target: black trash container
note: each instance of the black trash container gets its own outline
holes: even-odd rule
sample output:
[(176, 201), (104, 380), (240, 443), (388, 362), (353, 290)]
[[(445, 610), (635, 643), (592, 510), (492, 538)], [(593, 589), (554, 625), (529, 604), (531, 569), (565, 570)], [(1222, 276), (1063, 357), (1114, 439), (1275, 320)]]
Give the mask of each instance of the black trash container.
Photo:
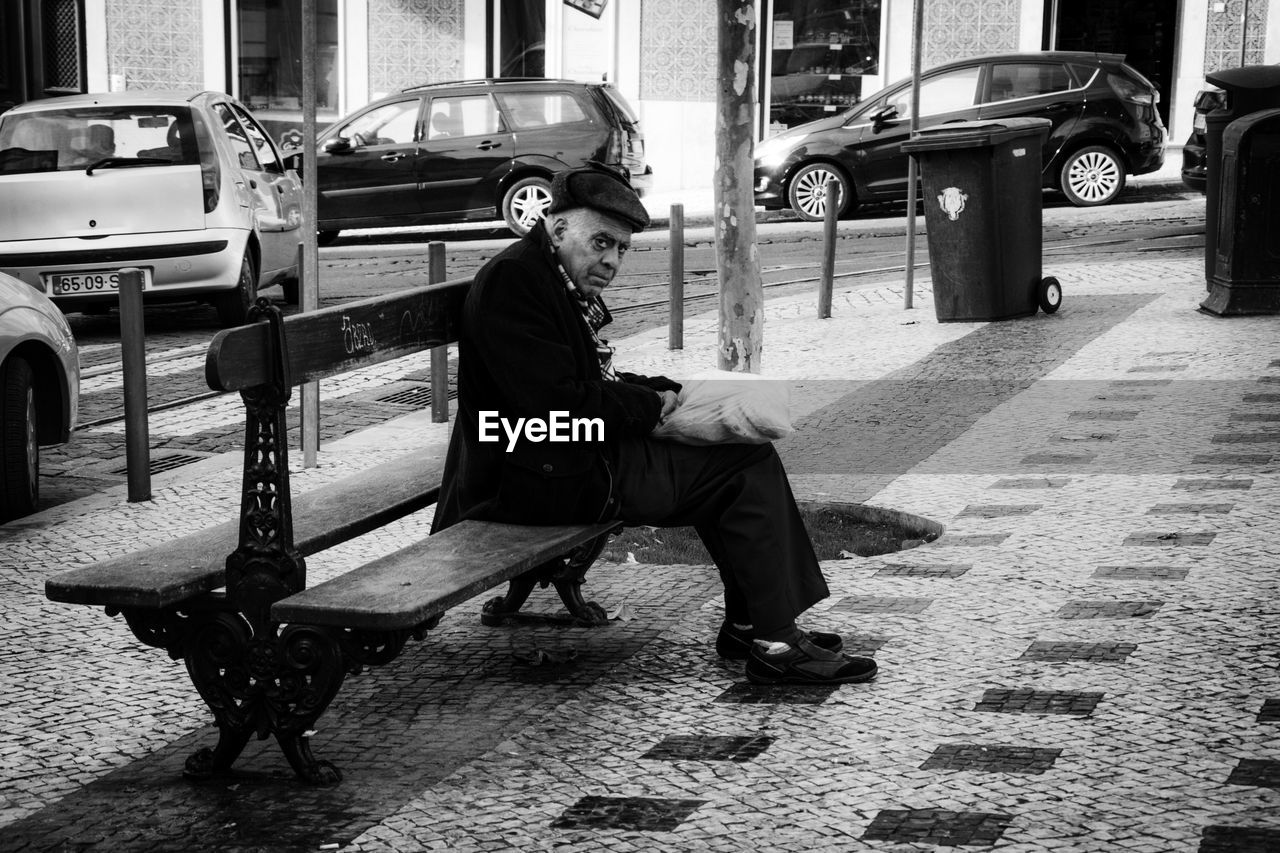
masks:
[(1213, 269), (1209, 282), (1209, 295), (1199, 306), (1204, 312), (1220, 316), (1280, 313), (1280, 184), (1280, 108), (1251, 113), (1230, 123), (1222, 137), (1221, 147), (1219, 201)]
[(1223, 136), (1228, 125), (1235, 120), (1256, 112), (1280, 107), (1280, 65), (1260, 65), (1226, 69), (1206, 76), (1206, 82), (1225, 90), (1224, 106), (1208, 113), (1205, 118), (1206, 216), (1205, 266), (1206, 272), (1206, 288), (1212, 291), (1220, 210), (1222, 170), (1221, 165)]
[(1042, 145), (1052, 123), (1047, 119), (1013, 118), (994, 121), (958, 122), (925, 129), (901, 146), (903, 151), (919, 157), (936, 314), (939, 322), (996, 320), (1034, 314), (1039, 306), (1049, 313), (1057, 309), (1062, 294), (1055, 279), (1041, 279), (1042, 241)]

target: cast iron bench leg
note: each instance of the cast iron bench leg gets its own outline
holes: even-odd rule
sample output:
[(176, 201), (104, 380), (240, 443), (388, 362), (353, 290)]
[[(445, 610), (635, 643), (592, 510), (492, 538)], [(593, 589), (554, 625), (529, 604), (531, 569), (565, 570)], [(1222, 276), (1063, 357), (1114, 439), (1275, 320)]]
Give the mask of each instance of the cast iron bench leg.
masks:
[(590, 627), (604, 625), (609, 621), (604, 609), (594, 602), (587, 601), (582, 597), (581, 588), (586, 573), (607, 545), (609, 534), (604, 534), (580, 546), (565, 557), (548, 562), (510, 581), (507, 594), (490, 599), (482, 608), (481, 623), (488, 626), (500, 626), (513, 619), (526, 619), (540, 621), (558, 621), (555, 617), (539, 614), (521, 613), (521, 608), (536, 585), (554, 585), (573, 622)]

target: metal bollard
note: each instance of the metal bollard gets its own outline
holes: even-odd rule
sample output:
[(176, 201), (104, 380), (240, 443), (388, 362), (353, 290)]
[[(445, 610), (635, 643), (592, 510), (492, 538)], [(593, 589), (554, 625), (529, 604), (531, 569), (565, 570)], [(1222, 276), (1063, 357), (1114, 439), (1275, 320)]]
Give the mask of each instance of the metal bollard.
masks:
[[(430, 353), (431, 394), (432, 404), (432, 421), (438, 423), (448, 422), (449, 413), (448, 390), (448, 346), (433, 347)], [(428, 246), (428, 283), (444, 282), (446, 275), (445, 243), (433, 240)]]
[(818, 319), (830, 319), (834, 273), (835, 245), (837, 230), (836, 226), (839, 210), (839, 181), (832, 179), (826, 183), (826, 205), (824, 221), (823, 255), (819, 282), (818, 305)]
[(669, 349), (683, 349), (684, 253), (684, 229), (683, 204), (677, 203), (670, 206), (670, 282), (669, 319)]
[(129, 502), (151, 501), (149, 457), (148, 399), (145, 354), (145, 335), (142, 298), (144, 275), (141, 269), (131, 267), (120, 270), (118, 291), (120, 318), (127, 470), (127, 498)]

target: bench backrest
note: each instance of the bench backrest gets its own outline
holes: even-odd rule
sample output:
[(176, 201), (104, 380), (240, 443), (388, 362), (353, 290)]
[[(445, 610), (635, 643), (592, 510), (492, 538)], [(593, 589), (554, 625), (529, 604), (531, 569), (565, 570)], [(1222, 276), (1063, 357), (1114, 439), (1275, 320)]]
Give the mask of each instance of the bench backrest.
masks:
[[(283, 318), (289, 384), (299, 385), (456, 341), (460, 326), (461, 309), (472, 279), (464, 278), (409, 289)], [(268, 323), (260, 322), (223, 330), (212, 341), (206, 357), (206, 381), (213, 390), (236, 391), (269, 383), (276, 374), (276, 356), (271, 341)]]

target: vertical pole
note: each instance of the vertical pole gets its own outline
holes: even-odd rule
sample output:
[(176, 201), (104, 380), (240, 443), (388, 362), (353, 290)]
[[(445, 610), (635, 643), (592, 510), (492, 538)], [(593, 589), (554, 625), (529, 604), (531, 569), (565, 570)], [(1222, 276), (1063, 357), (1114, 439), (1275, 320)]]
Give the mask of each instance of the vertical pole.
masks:
[(825, 190), (826, 205), (824, 214), (823, 253), (819, 283), (818, 304), (818, 319), (830, 319), (834, 273), (835, 246), (837, 231), (837, 222), (839, 210), (839, 183), (835, 178), (828, 180)]
[(1241, 37), (1242, 41), (1241, 46), (1240, 65), (1245, 67), (1248, 63), (1247, 55), (1248, 37), (1248, 28), (1250, 5), (1249, 0), (1244, 0), (1242, 17), (1241, 32)]
[[(433, 347), (430, 353), (431, 394), (432, 404), (432, 421), (438, 423), (448, 422), (449, 413), (448, 390), (448, 345)], [(438, 241), (428, 243), (428, 282), (433, 284), (443, 282), (446, 276), (446, 266), (445, 243)]]
[[(916, 240), (916, 220), (918, 169), (917, 159), (913, 154), (909, 159), (906, 244), (904, 299), (904, 309), (913, 308), (913, 294)], [(912, 71), (910, 130), (909, 138), (916, 134), (918, 127), (923, 21), (923, 0), (915, 0), (913, 16)]]
[(669, 349), (683, 349), (684, 291), (684, 227), (683, 204), (671, 204), (669, 225), (670, 243)]
[(129, 503), (151, 500), (149, 460), (149, 432), (147, 406), (148, 399), (145, 357), (145, 336), (142, 298), (144, 275), (141, 269), (130, 267), (119, 271), (119, 306), (120, 314), (127, 470), (127, 490)]
[[(302, 81), (303, 145), (303, 203), (302, 222), (303, 237), (300, 247), (300, 310), (305, 312), (318, 310), (319, 304), (318, 247), (316, 237), (318, 206), (317, 192), (318, 174), (315, 154), (317, 77), (315, 63), (317, 28), (315, 0), (301, 0)], [(316, 468), (319, 445), (319, 383), (314, 381), (301, 385), (301, 441), (304, 468)]]

